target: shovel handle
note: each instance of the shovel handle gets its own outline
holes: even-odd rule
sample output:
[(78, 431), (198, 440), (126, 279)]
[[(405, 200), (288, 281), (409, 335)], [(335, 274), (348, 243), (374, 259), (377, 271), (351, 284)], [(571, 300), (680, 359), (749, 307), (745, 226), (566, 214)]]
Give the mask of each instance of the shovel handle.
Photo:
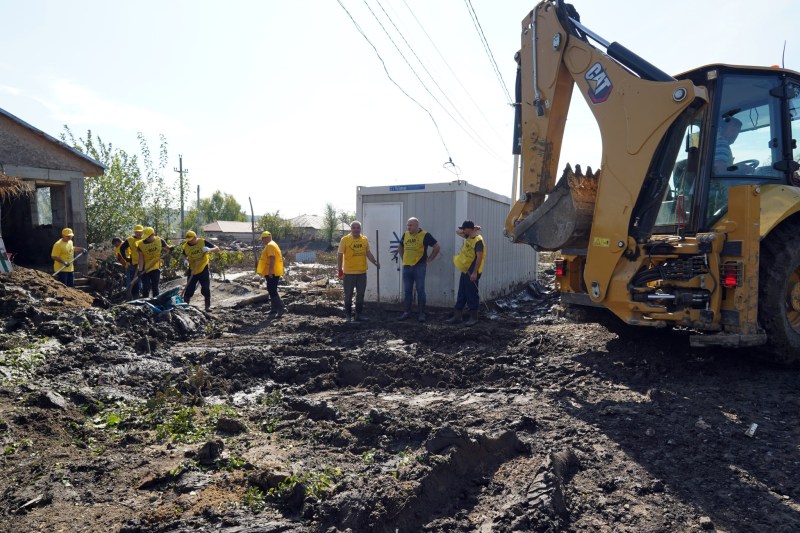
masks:
[[(381, 302), (380, 295), (380, 268), (378, 268), (376, 272), (376, 279), (377, 299), (377, 303), (379, 307)], [(375, 258), (377, 263), (380, 264), (379, 255), (380, 246), (379, 243), (379, 230), (376, 229), (376, 247)]]
[(65, 264), (53, 273), (53, 276), (55, 276), (67, 267), (72, 264), (86, 252), (82, 251), (70, 261), (69, 262)]

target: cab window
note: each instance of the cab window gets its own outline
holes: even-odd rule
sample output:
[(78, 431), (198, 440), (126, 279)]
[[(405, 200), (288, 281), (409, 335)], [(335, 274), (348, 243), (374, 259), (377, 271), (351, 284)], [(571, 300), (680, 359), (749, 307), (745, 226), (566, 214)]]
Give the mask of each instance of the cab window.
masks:
[(780, 85), (780, 80), (774, 76), (730, 75), (722, 78), (721, 94), (717, 108), (716, 127), (712, 153), (711, 175), (706, 210), (706, 222), (709, 227), (727, 211), (728, 187), (739, 184), (762, 183), (781, 183), (785, 180), (783, 172), (772, 167), (774, 163), (781, 160), (781, 101), (769, 92)]

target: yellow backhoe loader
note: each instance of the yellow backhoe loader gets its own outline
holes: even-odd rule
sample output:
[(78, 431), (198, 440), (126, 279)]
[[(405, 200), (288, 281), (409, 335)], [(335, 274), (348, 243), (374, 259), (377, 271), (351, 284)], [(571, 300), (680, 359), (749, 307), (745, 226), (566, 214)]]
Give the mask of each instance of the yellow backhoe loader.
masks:
[[(515, 202), (506, 221), (505, 234), (514, 242), (529, 244), (538, 250), (559, 250), (555, 278), (564, 304), (605, 307), (627, 324), (652, 327), (683, 326), (692, 329), (691, 345), (758, 346), (758, 351), (781, 363), (800, 362), (800, 169), (800, 73), (781, 68), (748, 67), (714, 64), (671, 77), (617, 43), (610, 43), (584, 26), (574, 8), (560, 0), (544, 0), (522, 21), (522, 47), (517, 56)], [(572, 92), (577, 87), (598, 122), (603, 147), (601, 168), (596, 170), (567, 167), (556, 184), (558, 161)]]

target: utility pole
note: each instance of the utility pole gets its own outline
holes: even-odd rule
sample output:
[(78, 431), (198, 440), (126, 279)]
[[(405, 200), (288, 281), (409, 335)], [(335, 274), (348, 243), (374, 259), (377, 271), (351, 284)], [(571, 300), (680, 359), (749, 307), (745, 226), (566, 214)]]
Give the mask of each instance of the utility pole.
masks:
[(198, 232), (201, 230), (202, 224), (200, 209), (200, 187), (198, 183), (197, 188), (197, 208), (196, 206), (197, 220)]
[(184, 215), (184, 174), (188, 174), (189, 170), (183, 168), (182, 159), (182, 155), (179, 155), (179, 168), (174, 168), (174, 171), (179, 173), (180, 179), (180, 212), (181, 232), (180, 237), (183, 238), (185, 234)]

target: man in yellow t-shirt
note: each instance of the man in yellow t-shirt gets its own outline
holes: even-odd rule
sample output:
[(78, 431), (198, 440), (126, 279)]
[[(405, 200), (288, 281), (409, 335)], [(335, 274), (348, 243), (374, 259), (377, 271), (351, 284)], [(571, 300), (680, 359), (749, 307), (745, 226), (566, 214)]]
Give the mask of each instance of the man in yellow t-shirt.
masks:
[[(465, 239), (459, 254), (453, 257), (455, 268), (461, 272), (460, 277), (457, 298), (453, 315), (450, 319), (446, 320), (447, 323), (459, 323), (466, 317), (465, 327), (477, 324), (480, 299), (478, 283), (483, 270), (486, 256), (486, 249), (483, 237), (477, 233), (481, 229), (471, 221), (467, 220), (458, 229), (457, 234)], [(466, 316), (462, 316), (463, 311), (466, 306), (468, 312)]]
[[(353, 221), (350, 226), (352, 231), (340, 240), (337, 257), (338, 276), (343, 279), (346, 318), (347, 322), (358, 321), (369, 321), (363, 314), (363, 305), (367, 279), (367, 259), (380, 269), (379, 263), (374, 257), (369, 249), (368, 239), (361, 234), (362, 228), (360, 221)], [(352, 302), (354, 289), (356, 293), (355, 318), (352, 314)]]
[(187, 258), (190, 274), (183, 296), (184, 301), (188, 304), (194, 294), (198, 282), (201, 287), (201, 292), (205, 301), (205, 310), (209, 312), (211, 305), (210, 276), (209, 267), (209, 254), (220, 252), (219, 248), (215, 246), (209, 246), (204, 238), (199, 238), (194, 231), (190, 230), (185, 234), (185, 240), (182, 246), (182, 252)]
[(74, 252), (83, 253), (85, 249), (74, 245), (72, 241), (75, 232), (70, 228), (64, 228), (61, 233), (61, 239), (55, 242), (51, 251), (51, 257), (54, 262), (53, 268), (55, 272), (61, 269), (56, 276), (58, 280), (68, 287), (74, 287)]
[(285, 308), (278, 291), (278, 284), (284, 273), (284, 266), (282, 254), (279, 246), (272, 238), (271, 231), (263, 231), (261, 235), (261, 240), (264, 247), (257, 268), (257, 273), (265, 277), (268, 291), (270, 298), (270, 314), (275, 316), (275, 318), (279, 318), (285, 313)]
[(139, 277), (142, 282), (142, 295), (145, 299), (152, 291), (152, 297), (158, 296), (160, 292), (159, 288), (162, 260), (168, 255), (172, 248), (164, 239), (155, 235), (154, 227), (147, 227), (143, 229), (142, 240), (137, 242), (138, 256), (138, 265)]

